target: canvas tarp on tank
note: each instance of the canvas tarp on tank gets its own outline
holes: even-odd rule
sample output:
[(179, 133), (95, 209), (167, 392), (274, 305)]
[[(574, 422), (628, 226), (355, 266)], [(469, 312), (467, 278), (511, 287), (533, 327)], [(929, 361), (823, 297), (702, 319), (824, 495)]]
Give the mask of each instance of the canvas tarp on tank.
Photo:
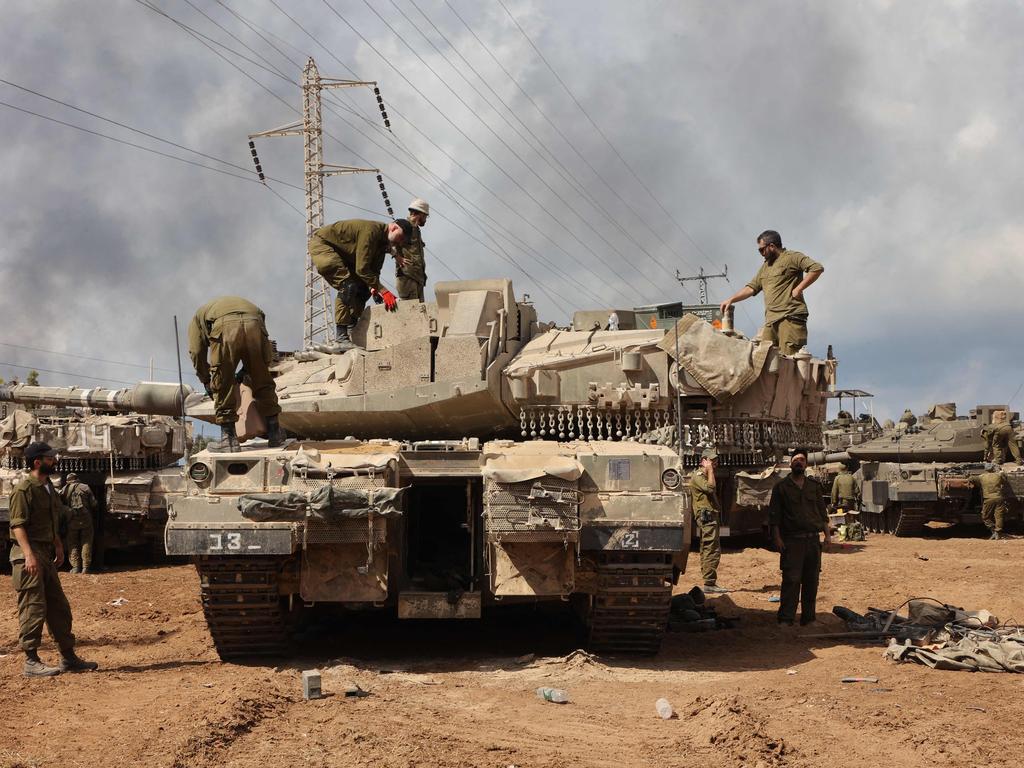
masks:
[(727, 336), (693, 314), (686, 314), (678, 322), (675, 329), (669, 329), (657, 346), (672, 358), (676, 358), (677, 332), (678, 336), (679, 363), (706, 391), (718, 400), (737, 395), (751, 386), (760, 376), (771, 349), (770, 344), (755, 344), (747, 340)]
[(736, 505), (746, 507), (767, 507), (770, 501), (771, 493), (775, 485), (783, 478), (783, 474), (777, 469), (772, 467), (759, 472), (740, 471), (735, 474), (736, 494)]
[(36, 422), (34, 415), (28, 411), (16, 409), (0, 423), (0, 450), (10, 447), (23, 448), (27, 446), (32, 436)]
[(486, 457), (482, 471), (483, 477), (487, 480), (502, 483), (515, 483), (538, 479), (545, 476), (553, 477), (572, 482), (578, 480), (583, 472), (583, 466), (573, 457), (562, 455), (540, 455), (528, 454), (508, 454)]
[(353, 452), (333, 452), (321, 451), (315, 448), (302, 446), (289, 462), (289, 468), (294, 472), (315, 472), (340, 471), (360, 473), (382, 471), (386, 470), (391, 462), (397, 462), (398, 454), (389, 452), (371, 452), (367, 453)]
[(0, 448), (11, 447), (25, 447), (30, 439), (47, 443), (60, 452), (69, 454), (82, 453), (112, 453), (119, 456), (138, 456), (143, 454), (147, 448), (160, 448), (165, 447), (167, 423), (159, 418), (144, 419), (138, 416), (99, 415), (79, 416), (50, 423), (41, 423), (32, 413), (18, 409), (0, 424)]
[(239, 497), (237, 507), (244, 517), (255, 522), (301, 521), (308, 517), (330, 522), (336, 522), (347, 519), (365, 519), (371, 515), (384, 517), (403, 514), (404, 489), (392, 488), (366, 489), (339, 488), (326, 484), (308, 494), (296, 491), (281, 493), (247, 494)]

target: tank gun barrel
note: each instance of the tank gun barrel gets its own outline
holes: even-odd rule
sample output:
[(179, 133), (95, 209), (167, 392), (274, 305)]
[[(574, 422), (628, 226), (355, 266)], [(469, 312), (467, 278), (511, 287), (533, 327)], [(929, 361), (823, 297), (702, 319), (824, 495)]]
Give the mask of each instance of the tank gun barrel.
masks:
[(181, 416), (183, 399), (192, 393), (192, 388), (174, 383), (152, 382), (142, 382), (133, 386), (116, 390), (97, 388), (34, 386), (23, 384), (0, 387), (0, 402), (34, 405), (51, 405), (80, 408), (89, 408), (102, 411), (127, 412), (169, 416)]
[(852, 458), (848, 452), (827, 453), (820, 451), (814, 452), (808, 455), (808, 463), (814, 465), (835, 462), (847, 462)]

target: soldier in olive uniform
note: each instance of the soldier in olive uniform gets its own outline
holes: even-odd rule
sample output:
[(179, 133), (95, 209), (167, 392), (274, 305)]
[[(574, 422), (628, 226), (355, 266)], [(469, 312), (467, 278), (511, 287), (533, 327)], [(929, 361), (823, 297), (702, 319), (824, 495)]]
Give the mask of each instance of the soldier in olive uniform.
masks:
[[(278, 421), (279, 406), (274, 383), (268, 368), (273, 361), (273, 348), (268, 335), (263, 311), (253, 303), (241, 297), (224, 296), (207, 303), (197, 311), (189, 327), (189, 353), (198, 378), (214, 401), (216, 419), (226, 439), (226, 450), (233, 452), (240, 450), (235, 428), (238, 417), (239, 395), (238, 384), (244, 375), (248, 375), (257, 410), (266, 421), (269, 445), (275, 447), (283, 444), (284, 436)], [(242, 369), (236, 374), (240, 363)]]
[(992, 413), (993, 423), (983, 428), (982, 433), (986, 441), (986, 459), (998, 465), (1002, 465), (1011, 461), (1022, 463), (1022, 457), (1014, 429), (1009, 422), (1009, 416), (1006, 410), (997, 410)]
[[(773, 488), (769, 504), (769, 520), (774, 544), (780, 551), (780, 567), (782, 574), (781, 598), (777, 617), (780, 624), (792, 625), (796, 617), (797, 604), (801, 604), (801, 626), (816, 621), (816, 598), (818, 589), (822, 547), (830, 543), (830, 535), (822, 485), (806, 475), (807, 452), (800, 448), (792, 456), (790, 465), (791, 473)], [(824, 543), (818, 538), (824, 532)]]
[(701, 567), (704, 584), (704, 591), (708, 593), (726, 593), (727, 589), (717, 585), (717, 572), (721, 557), (720, 530), (720, 505), (717, 497), (715, 473), (718, 455), (714, 449), (708, 448), (702, 452), (700, 467), (692, 472), (689, 481), (695, 523), (700, 531), (700, 545)]
[(349, 333), (362, 314), (366, 301), (372, 297), (376, 303), (383, 303), (389, 312), (397, 308), (397, 298), (380, 284), (380, 274), (389, 248), (397, 248), (412, 238), (413, 226), (408, 220), (401, 219), (388, 223), (356, 219), (339, 221), (316, 230), (308, 243), (309, 254), (320, 275), (337, 291), (335, 303), (336, 344), (321, 345), (320, 350), (332, 354), (338, 354), (355, 348)]
[[(64, 561), (63, 546), (58, 533), (58, 520), (63, 506), (49, 478), (56, 470), (56, 453), (48, 444), (36, 442), (29, 445), (24, 453), (28, 474), (18, 482), (10, 496), (10, 536), (13, 542), (10, 554), (12, 566), (12, 584), (17, 596), (20, 644), (26, 655), (24, 674), (29, 677), (50, 676), (63, 672), (94, 670), (99, 665), (79, 659), (74, 650), (75, 638), (72, 632), (72, 612), (61, 586), (57, 570)], [(44, 622), (61, 652), (61, 660), (58, 667), (47, 666), (38, 655)]]
[(68, 473), (67, 482), (61, 496), (69, 510), (67, 524), (68, 557), (71, 567), (71, 573), (89, 574), (91, 566), (94, 540), (93, 516), (98, 506), (94, 495), (88, 485), (78, 481), (77, 473)]
[(860, 489), (856, 479), (848, 466), (844, 465), (833, 481), (831, 496), (831, 501), (834, 508), (842, 508), (847, 511), (855, 511), (859, 510), (860, 494)]
[(972, 479), (972, 483), (980, 490), (982, 498), (982, 520), (991, 532), (990, 539), (997, 540), (1004, 537), (1004, 526), (1007, 509), (1008, 484), (1005, 476), (995, 464), (987, 463), (984, 472)]
[(724, 317), (732, 304), (749, 298), (763, 291), (765, 306), (765, 324), (761, 337), (778, 346), (782, 353), (789, 355), (795, 354), (807, 344), (808, 309), (802, 293), (819, 278), (824, 270), (823, 266), (800, 252), (783, 248), (781, 237), (777, 231), (767, 230), (757, 237), (757, 247), (765, 262), (751, 281), (734, 295), (719, 306)]
[(396, 287), (399, 299), (424, 302), (424, 288), (426, 280), (424, 245), (421, 234), (421, 228), (425, 226), (429, 213), (429, 204), (421, 199), (414, 199), (408, 206), (408, 220), (412, 226), (412, 232), (405, 244), (395, 250), (396, 272)]
[(903, 413), (900, 419), (900, 423), (905, 425), (907, 427), (914, 427), (917, 423), (917, 418), (908, 407)]

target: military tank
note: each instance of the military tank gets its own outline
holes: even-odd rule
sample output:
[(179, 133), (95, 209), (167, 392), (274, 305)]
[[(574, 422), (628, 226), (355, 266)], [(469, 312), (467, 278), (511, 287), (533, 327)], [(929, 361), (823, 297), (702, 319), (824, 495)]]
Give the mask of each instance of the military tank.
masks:
[(180, 417), (182, 397), (177, 385), (143, 384), (121, 391), (16, 385), (0, 388), (0, 492), (4, 497), (0, 515), (0, 538), (7, 547), (7, 497), (24, 470), (23, 450), (30, 442), (45, 441), (58, 450), (58, 473), (76, 472), (80, 481), (90, 486), (99, 505), (95, 526), (97, 559), (106, 551), (145, 547), (153, 556), (164, 557), (163, 528), (167, 520), (168, 496), (184, 491), (185, 479), (178, 462), (186, 455), (190, 432)]
[[(1007, 405), (980, 405), (971, 410), (968, 417), (958, 417), (954, 403), (944, 403), (932, 407), (911, 426), (902, 423), (878, 437), (847, 447), (845, 451), (825, 456), (826, 460), (860, 462), (859, 473), (862, 485), (862, 519), (869, 530), (904, 536), (919, 535), (928, 522), (959, 523), (980, 523), (980, 498), (970, 479), (984, 471), (986, 449), (985, 428), (993, 423), (993, 413), (1009, 411)], [(1024, 471), (1014, 465), (1005, 465), (1004, 470), (1013, 494), (1009, 505), (1012, 515), (1021, 518), (1020, 499), (1024, 499)], [(1017, 423), (1017, 414), (1012, 414), (1012, 420)], [(1017, 441), (1022, 437), (1018, 426)]]

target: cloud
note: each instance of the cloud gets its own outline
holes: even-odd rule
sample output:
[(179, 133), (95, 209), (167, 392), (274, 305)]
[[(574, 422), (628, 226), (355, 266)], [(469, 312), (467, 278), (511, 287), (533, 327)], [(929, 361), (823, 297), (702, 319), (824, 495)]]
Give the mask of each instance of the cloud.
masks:
[[(1020, 183), (1022, 98), (1024, 16), (1013, 2), (722, 3), (573, 3), (506, 2), (569, 89), (571, 97), (498, 3), (433, 0), (332, 4), (366, 39), (362, 40), (320, 0), (281, 5), (321, 43), (317, 44), (269, 2), (224, 2), (259, 28), (258, 34), (211, 0), (195, 3), (239, 39), (235, 40), (183, 3), (158, 3), (172, 16), (294, 80), (310, 54), (324, 75), (378, 80), (395, 132), (383, 132), (371, 91), (339, 90), (324, 107), (326, 161), (381, 168), (398, 210), (414, 195), (430, 199), (434, 214), (426, 231), (430, 278), (510, 276), (546, 318), (565, 320), (575, 307), (691, 299), (673, 276), (729, 266), (730, 283), (712, 282), (713, 298), (725, 298), (757, 270), (753, 236), (769, 226), (826, 266), (826, 275), (809, 290), (812, 350), (821, 355), (830, 343), (841, 360), (841, 383), (876, 391), (880, 416), (955, 398), (962, 409), (1007, 399), (1024, 379), (1024, 364), (1015, 354), (1023, 239)], [(0, 107), (0, 278), (5, 289), (3, 341), (141, 365), (117, 367), (0, 346), (0, 375), (24, 374), (7, 363), (124, 379), (143, 377), (150, 358), (174, 370), (172, 315), (184, 325), (196, 307), (216, 294), (241, 294), (263, 306), (282, 348), (301, 343), (304, 219), (261, 185), (189, 166)], [(41, 0), (4, 10), (5, 78), (248, 168), (247, 134), (296, 120), (300, 90), (262, 68), (224, 52), (247, 76), (138, 1), (122, 0), (101, 16), (86, 4)], [(327, 219), (385, 215), (371, 175), (327, 179), (328, 204)], [(1, 100), (235, 173), (247, 172), (182, 152), (0, 85)], [(260, 158), (269, 175), (302, 187), (300, 138), (259, 139)], [(740, 327), (752, 333), (761, 314), (760, 298), (741, 304)], [(274, 190), (301, 209), (303, 192), (276, 183)]]

